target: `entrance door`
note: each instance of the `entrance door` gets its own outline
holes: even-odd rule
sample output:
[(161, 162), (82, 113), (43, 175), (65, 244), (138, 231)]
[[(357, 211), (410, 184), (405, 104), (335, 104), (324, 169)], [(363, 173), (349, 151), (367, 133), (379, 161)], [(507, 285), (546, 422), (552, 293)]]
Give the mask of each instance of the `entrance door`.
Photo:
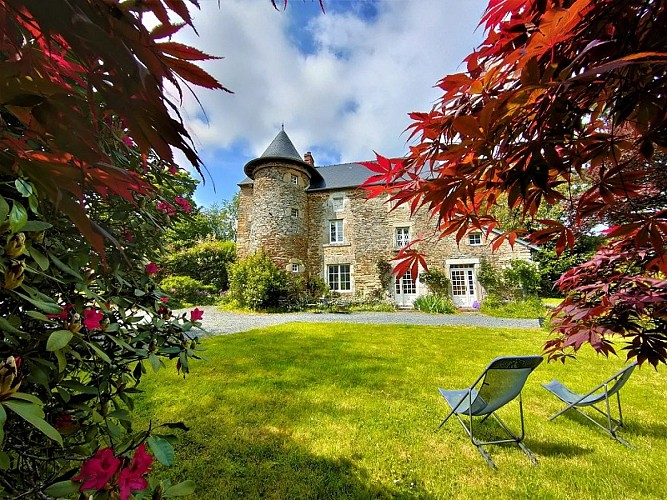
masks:
[(412, 307), (413, 303), (417, 296), (417, 285), (416, 280), (412, 279), (411, 271), (407, 271), (400, 279), (395, 279), (395, 298), (396, 304), (400, 307)]
[(450, 265), (450, 275), (452, 291), (452, 297), (454, 304), (458, 307), (472, 307), (473, 303), (476, 299), (475, 276), (473, 265)]

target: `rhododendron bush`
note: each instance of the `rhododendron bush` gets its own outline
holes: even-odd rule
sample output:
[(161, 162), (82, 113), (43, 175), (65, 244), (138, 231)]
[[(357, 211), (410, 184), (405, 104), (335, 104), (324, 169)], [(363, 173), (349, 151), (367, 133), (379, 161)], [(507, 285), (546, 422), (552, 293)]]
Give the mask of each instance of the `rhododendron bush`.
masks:
[[(171, 485), (149, 475), (154, 460), (169, 465), (174, 458), (170, 435), (186, 426), (178, 422), (139, 430), (132, 424), (133, 397), (140, 389), (141, 374), (166, 367), (186, 373), (199, 348), (192, 328), (200, 325), (201, 310), (175, 315), (169, 308), (168, 298), (153, 282), (164, 230), (191, 211), (192, 180), (173, 163), (172, 148), (180, 149), (197, 170), (201, 164), (177, 113), (177, 104), (166, 100), (163, 86), (167, 80), (179, 90), (186, 83), (221, 89), (221, 85), (191, 62), (210, 58), (196, 49), (171, 41), (169, 37), (192, 22), (186, 1), (121, 2), (114, 0), (0, 0), (0, 339), (0, 497), (44, 498), (75, 495), (81, 492), (95, 496), (126, 499), (143, 489), (154, 498), (192, 493), (191, 482)], [(149, 10), (158, 22), (149, 29), (142, 22)]]
[[(587, 343), (604, 355), (614, 352), (613, 338), (623, 338), (628, 357), (656, 365), (667, 360), (667, 253), (667, 208), (660, 179), (664, 178), (667, 143), (667, 54), (665, 40), (667, 5), (660, 1), (562, 0), (491, 0), (481, 22), (487, 38), (465, 59), (466, 71), (444, 77), (437, 85), (443, 95), (430, 112), (413, 113), (409, 131), (416, 140), (405, 159), (392, 160), (382, 157), (369, 166), (374, 174), (365, 184), (371, 195), (390, 194), (394, 205), (407, 204), (414, 210), (425, 205), (439, 223), (439, 236), (454, 235), (459, 242), (471, 230), (484, 231), (493, 238), (494, 249), (505, 241), (513, 243), (519, 235), (538, 245), (553, 240), (558, 253), (573, 247), (578, 236), (590, 226), (617, 220), (604, 235), (604, 245), (593, 259), (567, 272), (557, 284), (567, 297), (557, 309), (554, 322), (556, 335), (545, 346), (550, 357), (563, 359)], [(497, 205), (519, 212), (539, 230), (530, 235), (515, 230), (491, 232), (500, 228)], [(400, 254), (399, 273), (424, 263), (416, 241)], [(540, 217), (540, 207), (560, 205), (566, 217)], [(618, 218), (618, 206), (625, 213)]]

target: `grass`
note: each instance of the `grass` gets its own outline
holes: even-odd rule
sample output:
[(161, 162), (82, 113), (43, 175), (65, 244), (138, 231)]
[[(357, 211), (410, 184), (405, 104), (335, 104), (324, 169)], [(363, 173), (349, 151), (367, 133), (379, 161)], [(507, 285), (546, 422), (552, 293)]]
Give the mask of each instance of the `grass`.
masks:
[[(523, 393), (527, 432), (526, 443), (541, 463), (535, 468), (515, 444), (488, 447), (499, 471), (490, 469), (454, 419), (437, 432), (433, 432), (447, 411), (435, 388), (463, 388), (472, 382), (495, 355), (540, 353), (545, 334), (540, 330), (485, 329), (474, 327), (441, 327), (295, 323), (205, 340), (209, 362), (198, 362), (185, 380), (179, 379), (174, 368), (141, 381), (145, 392), (135, 410), (142, 419), (160, 422), (183, 420), (190, 428), (177, 446), (176, 466), (155, 470), (159, 476), (177, 481), (191, 478), (198, 484), (197, 499), (255, 498), (481, 498), (626, 499), (663, 498), (664, 472), (667, 468), (667, 434), (664, 374), (647, 367), (635, 371), (623, 392), (626, 428), (621, 434), (637, 448), (633, 450), (622, 446), (579, 416), (566, 414), (552, 423), (546, 419), (561, 407), (540, 385), (554, 378), (583, 391), (620, 369), (622, 360), (600, 358), (587, 353), (564, 365), (543, 363), (530, 377)], [(515, 401), (498, 412), (514, 429), (518, 424), (518, 407)], [(485, 422), (489, 432), (497, 430), (493, 421)]]

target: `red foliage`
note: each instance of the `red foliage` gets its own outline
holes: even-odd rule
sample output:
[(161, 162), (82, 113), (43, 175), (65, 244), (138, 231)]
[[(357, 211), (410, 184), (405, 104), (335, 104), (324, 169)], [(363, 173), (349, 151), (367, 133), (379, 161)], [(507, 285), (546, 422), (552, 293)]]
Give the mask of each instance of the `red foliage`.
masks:
[[(454, 234), (458, 242), (471, 230), (491, 230), (500, 226), (491, 209), (500, 204), (520, 211), (525, 219), (535, 219), (541, 204), (565, 206), (571, 220), (537, 220), (542, 227), (528, 238), (535, 244), (555, 241), (558, 254), (575, 243), (575, 236), (584, 228), (606, 221), (614, 208), (646, 196), (648, 185), (658, 186), (663, 163), (655, 158), (667, 151), (667, 54), (664, 41), (667, 12), (664, 2), (585, 0), (491, 0), (481, 22), (486, 30), (486, 40), (464, 60), (468, 71), (444, 77), (438, 84), (443, 96), (429, 113), (411, 113), (410, 137), (417, 140), (404, 160), (388, 160), (378, 155), (377, 163), (369, 166), (374, 174), (366, 185), (371, 197), (388, 192), (395, 203), (409, 203), (412, 211), (424, 206), (437, 218), (442, 236)], [(628, 355), (655, 364), (665, 361), (664, 339), (661, 335), (665, 281), (661, 279), (667, 272), (667, 215), (661, 188), (651, 191), (659, 206), (643, 206), (630, 219), (614, 217), (615, 227), (606, 234), (610, 244), (591, 262), (572, 271), (575, 283), (565, 276), (558, 285), (571, 295), (559, 310), (558, 337), (546, 346), (553, 358), (565, 355), (561, 349), (590, 343), (600, 353), (614, 352), (608, 336), (621, 335), (630, 342)], [(622, 255), (626, 265), (613, 267), (615, 273), (600, 280), (602, 263)], [(518, 233), (512, 230), (495, 238), (494, 249), (506, 240), (512, 244)], [(601, 291), (610, 285), (614, 289), (613, 306)], [(585, 185), (582, 195), (574, 194), (575, 185)], [(622, 322), (611, 326), (611, 318)]]
[[(71, 219), (99, 253), (103, 255), (103, 238), (107, 235), (86, 217), (85, 198), (90, 191), (103, 196), (114, 194), (134, 203), (135, 193), (146, 194), (153, 189), (141, 171), (116, 167), (111, 151), (124, 151), (135, 145), (145, 156), (153, 150), (163, 162), (173, 165), (172, 148), (180, 149), (198, 172), (201, 163), (174, 105), (163, 94), (164, 81), (169, 81), (181, 92), (181, 81), (209, 88), (226, 90), (214, 79), (191, 62), (212, 59), (201, 51), (172, 41), (158, 41), (192, 24), (186, 0), (159, 0), (148, 2), (111, 2), (107, 0), (72, 2), (61, 0), (1, 0), (0, 5), (0, 74), (3, 84), (0, 88), (0, 173), (25, 176), (35, 184), (40, 195), (49, 198)], [(147, 12), (153, 13), (160, 23), (150, 32), (142, 22)], [(170, 13), (184, 22), (173, 22)]]

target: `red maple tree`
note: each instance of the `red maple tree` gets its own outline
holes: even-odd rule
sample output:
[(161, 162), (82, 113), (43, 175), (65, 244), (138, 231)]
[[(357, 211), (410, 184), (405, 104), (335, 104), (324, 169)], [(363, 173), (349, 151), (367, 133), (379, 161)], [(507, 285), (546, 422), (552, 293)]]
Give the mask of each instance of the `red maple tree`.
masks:
[[(491, 208), (504, 203), (541, 227), (527, 238), (536, 245), (553, 240), (559, 253), (573, 245), (580, 228), (605, 222), (614, 208), (645, 196), (650, 179), (661, 178), (664, 164), (656, 158), (667, 150), (667, 56), (664, 29), (667, 24), (667, 8), (663, 2), (591, 0), (491, 0), (481, 21), (487, 36), (481, 45), (465, 59), (467, 71), (444, 77), (437, 85), (444, 94), (430, 112), (411, 113), (410, 138), (417, 139), (404, 160), (391, 160), (379, 157), (367, 185), (371, 195), (388, 192), (394, 203), (409, 203), (413, 211), (424, 206), (438, 219), (441, 236), (454, 234), (459, 241), (471, 230), (491, 231), (500, 228)], [(667, 206), (661, 204), (637, 211), (606, 231), (606, 242), (592, 260), (567, 272), (557, 284), (567, 296), (554, 315), (555, 335), (545, 347), (550, 357), (564, 359), (571, 347), (575, 350), (587, 343), (604, 355), (614, 351), (610, 337), (618, 335), (627, 340), (628, 356), (656, 365), (667, 360), (667, 259), (664, 246), (667, 235)], [(536, 219), (542, 204), (562, 205), (571, 216), (566, 219)], [(520, 232), (511, 230), (494, 236), (494, 249), (504, 241), (514, 242)], [(419, 252), (404, 252), (401, 270), (416, 264)], [(584, 193), (575, 195), (571, 187), (585, 185)]]

